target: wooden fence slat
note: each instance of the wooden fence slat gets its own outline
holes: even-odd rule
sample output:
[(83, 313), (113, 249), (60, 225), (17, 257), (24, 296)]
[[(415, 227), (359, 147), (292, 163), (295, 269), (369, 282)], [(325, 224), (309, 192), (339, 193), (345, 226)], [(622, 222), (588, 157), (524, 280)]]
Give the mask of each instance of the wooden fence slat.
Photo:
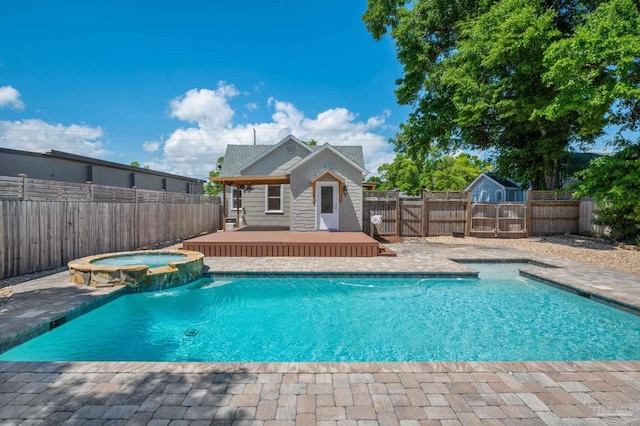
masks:
[(396, 235), (405, 237), (449, 235), (456, 233), (475, 236), (510, 238), (563, 233), (577, 233), (581, 230), (580, 219), (583, 215), (580, 210), (580, 202), (574, 199), (568, 194), (549, 191), (544, 192), (528, 191), (526, 203), (503, 203), (498, 210), (494, 204), (471, 203), (470, 193), (448, 191), (434, 192), (424, 191), (421, 200), (414, 197), (401, 197), (397, 191), (387, 192), (367, 191), (364, 196), (363, 211), (363, 232), (371, 233), (370, 217), (374, 215), (382, 215), (383, 221), (376, 229), (380, 236)]
[(132, 250), (146, 246), (198, 235), (203, 232), (217, 231), (222, 225), (220, 204), (202, 203), (169, 204), (159, 203), (128, 203), (69, 201), (0, 200), (0, 242), (2, 246), (0, 253), (0, 279), (56, 268), (64, 265), (70, 260), (99, 253)]

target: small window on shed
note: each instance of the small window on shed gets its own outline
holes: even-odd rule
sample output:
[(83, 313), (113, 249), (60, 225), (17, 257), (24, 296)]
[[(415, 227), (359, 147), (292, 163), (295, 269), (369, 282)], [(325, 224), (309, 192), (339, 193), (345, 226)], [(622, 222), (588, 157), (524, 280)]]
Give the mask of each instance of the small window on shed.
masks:
[(497, 202), (498, 203), (503, 201), (503, 194), (502, 190), (496, 190), (495, 195), (495, 202)]

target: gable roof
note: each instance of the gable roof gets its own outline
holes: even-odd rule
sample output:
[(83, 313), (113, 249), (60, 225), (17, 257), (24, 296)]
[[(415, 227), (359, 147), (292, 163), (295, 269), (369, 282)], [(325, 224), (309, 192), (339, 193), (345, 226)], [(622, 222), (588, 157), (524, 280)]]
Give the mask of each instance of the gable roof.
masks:
[(479, 181), (484, 177), (492, 180), (499, 185), (505, 188), (520, 189), (517, 184), (507, 179), (501, 178), (491, 173), (483, 172), (471, 183), (464, 190), (469, 190)]
[(269, 154), (273, 152), (286, 143), (293, 142), (300, 146), (309, 152), (314, 151), (310, 147), (292, 135), (289, 135), (283, 139), (275, 145), (270, 146), (270, 149), (266, 150), (256, 157), (243, 164), (240, 170), (240, 172), (252, 165), (256, 163)]
[[(313, 155), (322, 150), (327, 146), (331, 147), (332, 151), (337, 155), (353, 165), (364, 173), (368, 173), (364, 167), (364, 158), (363, 151), (361, 146), (334, 146), (327, 144), (319, 146), (310, 147), (302, 142), (294, 136), (289, 135), (274, 145), (228, 145), (224, 157), (220, 173), (220, 177), (240, 176), (243, 170), (259, 161), (271, 152), (286, 143), (292, 141), (298, 144)], [(297, 165), (306, 160), (306, 157), (294, 166), (288, 171), (295, 169)]]
[[(309, 161), (320, 153), (324, 151), (329, 150), (348, 163), (354, 167), (358, 169), (364, 174), (368, 174), (368, 171), (354, 161), (350, 158), (349, 158), (334, 146), (327, 144), (325, 144), (320, 147), (316, 149), (309, 155), (291, 167), (286, 173), (290, 173), (302, 165)], [(344, 151), (351, 154), (355, 154), (355, 152), (351, 152), (360, 149), (360, 155), (354, 155), (355, 159), (359, 160), (361, 156), (362, 158), (361, 162), (364, 163), (361, 146), (354, 146), (348, 147), (344, 146), (341, 148), (353, 148), (351, 149), (344, 149)]]
[(240, 171), (246, 162), (251, 160), (259, 156), (272, 147), (272, 145), (227, 145), (227, 147), (219, 176), (235, 176), (240, 175)]

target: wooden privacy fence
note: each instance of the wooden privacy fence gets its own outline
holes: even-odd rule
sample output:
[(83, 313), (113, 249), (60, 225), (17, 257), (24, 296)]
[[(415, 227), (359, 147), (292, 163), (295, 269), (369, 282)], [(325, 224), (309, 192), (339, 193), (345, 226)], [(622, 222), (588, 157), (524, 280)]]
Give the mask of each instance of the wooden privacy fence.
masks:
[(75, 201), (143, 203), (147, 202), (185, 204), (211, 204), (218, 198), (205, 195), (139, 189), (134, 187), (130, 188), (113, 186), (97, 185), (90, 182), (83, 183), (63, 182), (28, 178), (25, 174), (18, 177), (0, 176), (0, 199), (5, 200), (38, 201)]
[[(364, 231), (368, 233), (374, 232), (384, 236), (419, 237), (446, 235), (463, 235), (480, 237), (521, 238), (532, 236), (585, 232), (580, 225), (581, 219), (581, 201), (572, 198), (571, 194), (548, 191), (527, 191), (526, 202), (493, 203), (472, 203), (470, 193), (466, 191), (442, 191), (436, 192), (424, 191), (422, 195), (417, 197), (404, 197), (397, 191), (366, 191), (364, 195), (363, 214)], [(382, 215), (382, 223), (373, 229), (369, 219), (374, 215)]]
[[(198, 195), (186, 197), (182, 194), (164, 193), (160, 191), (133, 191), (137, 196), (131, 198), (131, 188), (102, 187), (96, 192), (113, 194), (108, 201), (66, 200), (58, 201), (58, 196), (49, 195), (55, 200), (47, 200), (43, 194), (55, 187), (58, 182), (42, 181), (42, 187), (37, 186), (39, 182), (30, 179), (27, 195), (38, 193), (37, 200), (7, 197), (3, 194), (8, 185), (0, 192), (0, 279), (64, 266), (70, 260), (99, 253), (125, 251), (169, 241), (185, 238), (220, 229), (222, 212), (219, 198)], [(64, 196), (70, 198), (77, 197), (78, 188), (61, 182)], [(138, 201), (143, 198), (162, 201)], [(2, 176), (1, 183), (8, 180)], [(121, 201), (128, 197), (129, 201)]]

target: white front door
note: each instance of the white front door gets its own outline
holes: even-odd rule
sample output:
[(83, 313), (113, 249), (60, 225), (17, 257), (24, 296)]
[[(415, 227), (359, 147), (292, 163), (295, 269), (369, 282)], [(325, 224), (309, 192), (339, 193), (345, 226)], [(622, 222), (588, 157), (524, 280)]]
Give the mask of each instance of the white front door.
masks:
[(317, 230), (338, 230), (339, 205), (338, 198), (338, 182), (326, 182), (318, 181), (316, 184), (316, 202)]

